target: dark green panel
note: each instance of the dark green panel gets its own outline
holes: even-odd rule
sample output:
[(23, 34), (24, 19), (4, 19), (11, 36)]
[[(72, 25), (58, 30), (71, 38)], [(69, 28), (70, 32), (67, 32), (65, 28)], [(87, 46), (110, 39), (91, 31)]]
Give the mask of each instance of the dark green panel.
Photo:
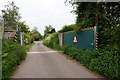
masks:
[[(88, 30), (81, 31), (77, 32), (65, 33), (63, 35), (63, 45), (72, 45), (82, 49), (95, 49), (95, 45), (94, 41), (95, 43), (94, 38), (95, 40), (94, 35), (94, 30), (96, 29), (90, 29)], [(74, 37), (75, 35), (77, 38), (78, 43), (73, 43)]]
[(17, 35), (18, 39), (17, 38), (18, 43), (21, 43), (21, 32), (15, 32), (19, 35)]

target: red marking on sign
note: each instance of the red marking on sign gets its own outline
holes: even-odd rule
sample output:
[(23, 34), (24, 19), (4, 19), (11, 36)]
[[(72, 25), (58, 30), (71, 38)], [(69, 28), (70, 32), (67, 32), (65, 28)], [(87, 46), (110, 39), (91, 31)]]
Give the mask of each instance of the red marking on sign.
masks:
[(73, 43), (78, 43), (76, 35), (74, 37)]

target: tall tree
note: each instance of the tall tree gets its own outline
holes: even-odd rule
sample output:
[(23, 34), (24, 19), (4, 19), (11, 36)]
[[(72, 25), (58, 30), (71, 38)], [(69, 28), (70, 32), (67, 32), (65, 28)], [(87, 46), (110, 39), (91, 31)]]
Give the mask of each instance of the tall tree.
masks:
[(3, 24), (7, 27), (11, 27), (15, 29), (17, 25), (17, 24), (19, 21), (21, 17), (19, 13), (19, 7), (17, 7), (13, 1), (11, 3), (9, 0), (8, 5), (5, 5), (5, 9), (3, 10), (2, 11), (3, 18), (5, 23)]
[(76, 15), (76, 24), (77, 24), (82, 27), (90, 26), (94, 26), (98, 25), (96, 26), (102, 26), (100, 25), (109, 27), (112, 26), (117, 26), (115, 27), (119, 26), (119, 7), (120, 3), (118, 2), (80, 2), (77, 0), (66, 0), (65, 2), (68, 4), (72, 4), (72, 5), (74, 9), (72, 12), (74, 12)]
[(51, 33), (50, 32), (53, 28), (50, 24), (49, 26), (45, 26), (44, 35)]
[(30, 31), (28, 25), (26, 25), (25, 21), (21, 22), (18, 22), (19, 30), (20, 31), (27, 33), (31, 32)]
[(32, 31), (32, 35), (34, 36), (34, 40), (37, 41), (43, 38), (42, 37), (42, 36), (39, 32), (37, 28), (38, 27), (34, 27), (34, 29)]

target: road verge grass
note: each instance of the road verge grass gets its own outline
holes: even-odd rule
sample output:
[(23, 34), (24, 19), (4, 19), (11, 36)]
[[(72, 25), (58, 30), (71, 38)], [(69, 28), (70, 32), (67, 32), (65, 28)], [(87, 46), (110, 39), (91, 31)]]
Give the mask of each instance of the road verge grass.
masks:
[(33, 44), (34, 46), (34, 43), (31, 43), (25, 46), (26, 53)]
[(25, 59), (26, 55), (26, 51), (32, 44), (29, 45), (25, 47), (20, 45), (20, 44), (13, 42), (10, 40), (3, 39), (2, 44), (2, 78), (5, 79), (9, 78), (13, 73), (18, 65), (19, 65), (21, 61)]

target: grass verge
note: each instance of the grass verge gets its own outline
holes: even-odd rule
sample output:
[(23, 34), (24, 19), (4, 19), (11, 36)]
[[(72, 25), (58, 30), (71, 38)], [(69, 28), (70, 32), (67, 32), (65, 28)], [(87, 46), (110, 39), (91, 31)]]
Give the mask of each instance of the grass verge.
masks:
[(26, 53), (33, 44), (34, 46), (34, 43), (30, 43), (32, 44), (29, 44), (25, 46), (26, 51)]
[(17, 66), (19, 65), (21, 61), (25, 59), (26, 55), (26, 49), (27, 51), (30, 47), (30, 46), (34, 45), (32, 44), (28, 45), (24, 47), (25, 46), (21, 46), (21, 45), (10, 40), (3, 39), (2, 44), (2, 78), (3, 80), (7, 80), (14, 72), (15, 71)]

